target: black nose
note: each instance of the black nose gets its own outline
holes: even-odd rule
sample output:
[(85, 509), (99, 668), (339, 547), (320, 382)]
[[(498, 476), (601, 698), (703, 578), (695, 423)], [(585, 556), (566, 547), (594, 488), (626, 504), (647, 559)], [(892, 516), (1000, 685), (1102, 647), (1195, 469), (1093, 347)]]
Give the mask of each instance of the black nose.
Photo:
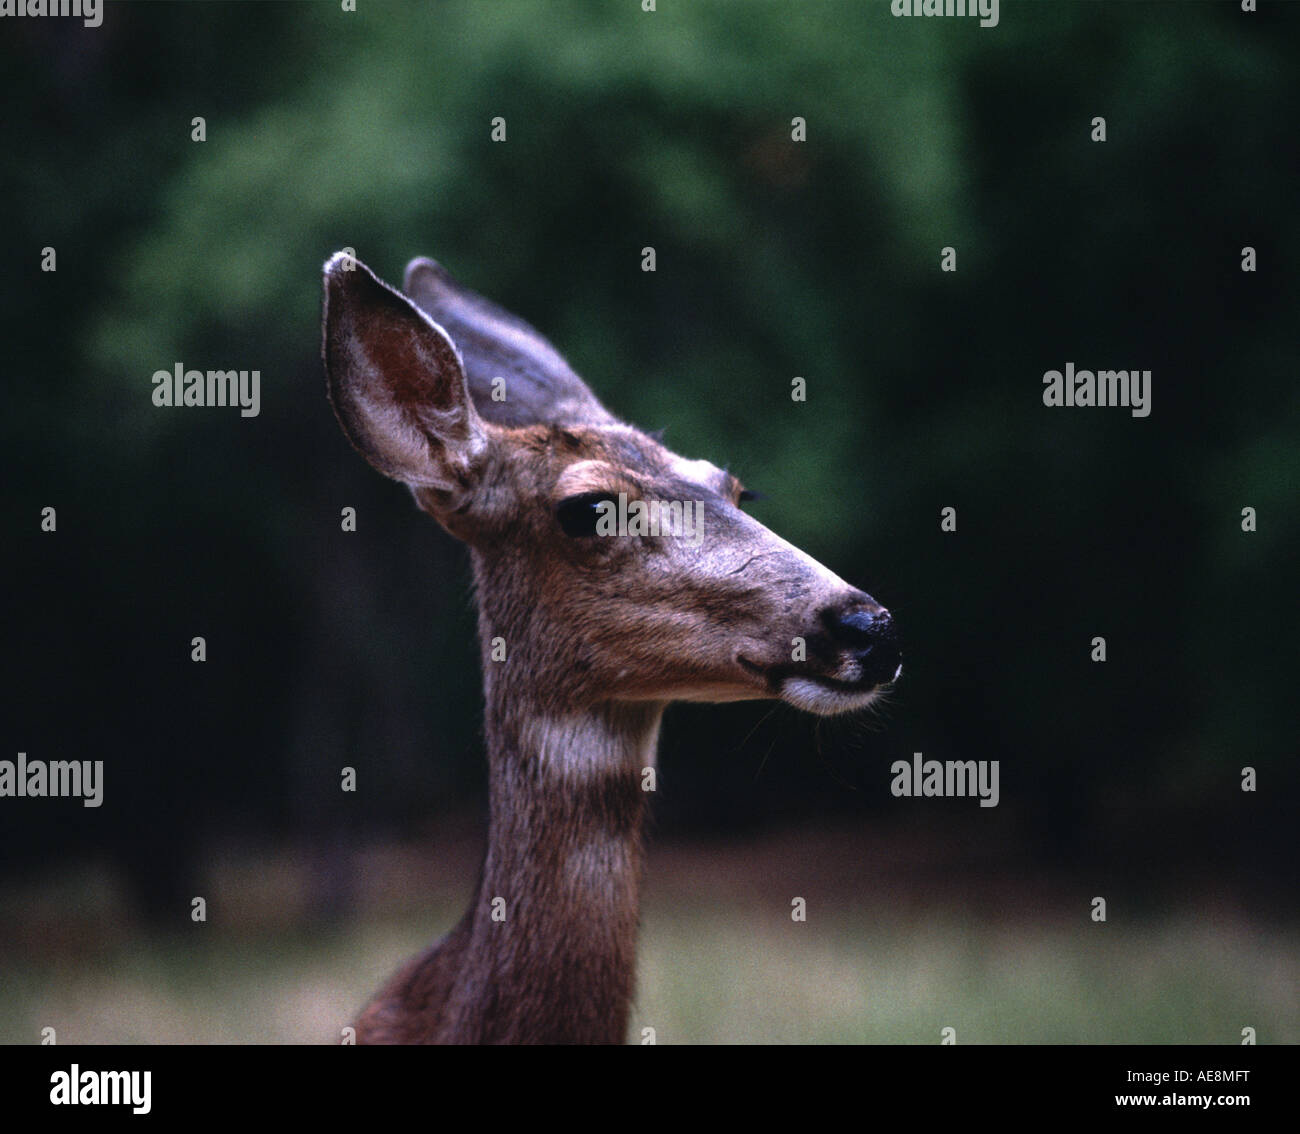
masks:
[(881, 684), (892, 680), (897, 672), (901, 658), (895, 625), (889, 611), (873, 603), (854, 602), (839, 608), (828, 608), (822, 612), (822, 619), (835, 644), (850, 651), (862, 667), (864, 679), (877, 684)]

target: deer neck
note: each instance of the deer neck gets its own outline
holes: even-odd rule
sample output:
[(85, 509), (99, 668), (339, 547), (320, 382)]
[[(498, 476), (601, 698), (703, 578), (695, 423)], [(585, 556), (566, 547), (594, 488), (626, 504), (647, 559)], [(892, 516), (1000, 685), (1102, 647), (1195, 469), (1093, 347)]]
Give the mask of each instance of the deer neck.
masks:
[(604, 703), (581, 711), (557, 713), (513, 674), (495, 671), (490, 664), (486, 681), (490, 801), (488, 849), (478, 896), (471, 914), (461, 1004), (479, 1015), (477, 1030), (487, 1041), (624, 1042), (633, 987), (646, 794), (642, 787), (642, 770), (653, 764), (662, 704)]

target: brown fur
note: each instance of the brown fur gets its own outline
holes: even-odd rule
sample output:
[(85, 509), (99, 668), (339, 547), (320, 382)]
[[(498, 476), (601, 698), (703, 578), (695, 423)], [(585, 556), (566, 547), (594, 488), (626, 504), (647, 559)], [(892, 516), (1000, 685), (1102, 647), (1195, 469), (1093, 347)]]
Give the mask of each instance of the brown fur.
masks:
[[(387, 984), (357, 1022), (363, 1043), (518, 1042), (623, 1042), (633, 986), (645, 801), (641, 773), (651, 764), (664, 704), (677, 699), (720, 701), (781, 696), (815, 712), (836, 712), (868, 703), (877, 686), (862, 667), (868, 647), (827, 635), (827, 611), (884, 611), (880, 606), (739, 510), (737, 479), (707, 463), (685, 461), (645, 434), (612, 418), (537, 331), (462, 288), (430, 261), (414, 262), (407, 279), (426, 315), (359, 264), (349, 271), (338, 256), (327, 265), (324, 353), (332, 404), (347, 436), (377, 469), (410, 485), (420, 507), (471, 548), (479, 607), (490, 797), (489, 844), (479, 888), (469, 911), (447, 937), (409, 962)], [(671, 536), (570, 537), (555, 513), (562, 501), (593, 491), (639, 500), (688, 501), (702, 509), (705, 539), (697, 543)], [(512, 376), (508, 411), (490, 402), (491, 372), (505, 361)], [(431, 316), (445, 320), (472, 349), (463, 358)], [(806, 660), (791, 660), (796, 639), (807, 644)], [(505, 642), (506, 660), (492, 657), (497, 639)]]

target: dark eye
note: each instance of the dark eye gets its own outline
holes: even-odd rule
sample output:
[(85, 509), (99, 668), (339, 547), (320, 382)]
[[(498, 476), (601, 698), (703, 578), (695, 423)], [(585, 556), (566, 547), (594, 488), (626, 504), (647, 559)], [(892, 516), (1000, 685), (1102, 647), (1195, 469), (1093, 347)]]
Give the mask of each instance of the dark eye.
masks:
[(608, 493), (586, 493), (562, 500), (556, 507), (556, 518), (566, 535), (576, 538), (591, 537), (597, 535), (597, 522), (606, 514), (617, 517), (617, 500)]
[(765, 494), (755, 491), (747, 489), (742, 489), (738, 497), (738, 504), (743, 504), (751, 501), (760, 500), (765, 498)]

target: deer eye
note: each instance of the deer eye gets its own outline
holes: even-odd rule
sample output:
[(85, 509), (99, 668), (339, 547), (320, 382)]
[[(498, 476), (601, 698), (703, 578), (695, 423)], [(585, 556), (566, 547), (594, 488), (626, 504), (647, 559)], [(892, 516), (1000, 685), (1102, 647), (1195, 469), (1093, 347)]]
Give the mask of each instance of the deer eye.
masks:
[(597, 535), (597, 522), (606, 514), (617, 515), (617, 498), (605, 493), (585, 493), (561, 500), (556, 507), (556, 518), (566, 535), (576, 538), (591, 537)]
[(738, 505), (752, 501), (764, 499), (766, 494), (748, 489), (742, 489), (738, 496)]

